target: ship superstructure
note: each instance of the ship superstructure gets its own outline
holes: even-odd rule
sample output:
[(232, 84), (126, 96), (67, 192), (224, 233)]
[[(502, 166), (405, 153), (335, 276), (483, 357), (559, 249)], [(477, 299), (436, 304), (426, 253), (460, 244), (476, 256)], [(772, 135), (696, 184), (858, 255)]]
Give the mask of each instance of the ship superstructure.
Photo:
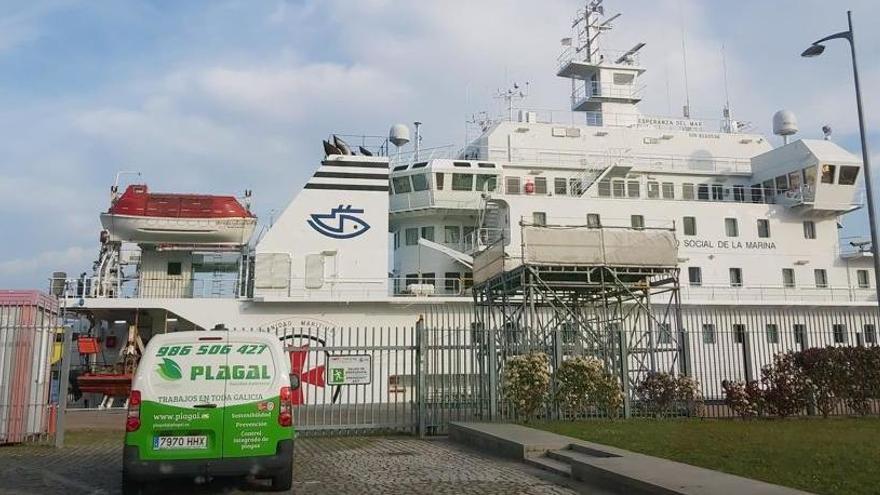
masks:
[[(624, 274), (623, 259), (644, 278), (623, 281), (630, 292), (652, 276), (664, 276), (661, 285), (674, 295), (678, 331), (702, 332), (702, 342), (715, 344), (716, 331), (751, 329), (780, 346), (779, 332), (794, 331), (792, 345), (806, 345), (800, 333), (808, 325), (825, 328), (835, 344), (860, 341), (875, 343), (877, 319), (870, 251), (862, 241), (841, 245), (838, 217), (860, 208), (861, 160), (830, 140), (787, 140), (797, 129), (790, 111), (774, 116), (774, 131), (787, 139), (779, 148), (724, 111), (719, 121), (683, 117), (658, 117), (640, 113), (643, 42), (619, 52), (602, 45), (615, 17), (605, 17), (601, 2), (589, 1), (577, 15), (556, 66), (556, 75), (571, 80), (570, 111), (553, 113), (511, 108), (502, 118), (482, 122), (480, 135), (461, 147), (420, 148), (418, 134), (410, 149), (407, 126), (395, 125), (388, 140), (364, 143), (356, 151), (338, 136), (324, 142), (325, 155), (305, 185), (267, 231), (255, 239), (200, 237), (197, 231), (216, 215), (189, 223), (191, 235), (138, 230), (138, 222), (102, 236), (102, 251), (94, 272), (69, 281), (59, 274), (52, 283), (71, 308), (90, 317), (97, 332), (124, 334), (134, 324), (145, 337), (157, 332), (223, 326), (305, 334), (341, 327), (413, 325), (427, 314), (444, 314), (458, 326), (476, 328), (473, 285), (488, 280), (473, 273), (493, 246), (503, 271), (536, 259), (535, 252), (562, 252), (556, 261), (591, 259)], [(559, 246), (535, 244), (535, 229), (576, 229), (580, 242), (559, 251)], [(237, 210), (228, 197), (220, 202), (237, 211), (218, 215), (243, 228), (254, 228), (248, 209)], [(674, 355), (688, 355), (687, 338), (670, 337), (655, 342), (675, 346)], [(604, 233), (616, 230), (624, 241), (609, 243)], [(639, 258), (662, 260), (646, 270)], [(601, 260), (588, 250), (601, 246)], [(116, 205), (105, 215), (122, 214)], [(668, 313), (660, 324), (671, 328)], [(651, 292), (647, 286), (637, 301)]]

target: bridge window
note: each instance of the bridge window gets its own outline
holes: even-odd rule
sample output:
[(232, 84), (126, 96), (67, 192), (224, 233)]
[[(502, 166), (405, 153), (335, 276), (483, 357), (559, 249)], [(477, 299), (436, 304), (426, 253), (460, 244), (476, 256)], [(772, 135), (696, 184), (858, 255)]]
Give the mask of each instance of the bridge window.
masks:
[(473, 191), (473, 174), (466, 174), (454, 173), (452, 176), (452, 190), (457, 191)]
[(395, 194), (407, 193), (411, 191), (411, 187), (410, 182), (408, 177), (392, 177), (392, 184)]
[(447, 244), (451, 244), (458, 245), (461, 240), (461, 231), (459, 226), (452, 226), (448, 225), (444, 227), (444, 242)]
[(428, 180), (426, 174), (419, 174), (411, 176), (413, 191), (423, 191), (428, 189)]
[(444, 182), (445, 174), (441, 173), (435, 173), (435, 181), (436, 189), (439, 190), (443, 190), (444, 186)]
[(712, 184), (711, 189), (712, 187), (712, 199), (716, 201), (721, 201), (723, 198), (723, 186), (720, 184)]
[(783, 175), (775, 178), (775, 187), (778, 192), (785, 191), (789, 189), (788, 179), (788, 175)]
[(838, 184), (843, 185), (851, 185), (855, 184), (857, 178), (859, 173), (859, 167), (853, 166), (841, 166), (838, 180)]
[(547, 181), (546, 177), (534, 177), (535, 194), (543, 195), (547, 195)]
[(463, 162), (455, 161), (457, 162), (453, 162), (454, 167), (465, 167), (463, 168), (471, 167), (471, 164), (468, 162)]
[(800, 190), (802, 183), (802, 177), (800, 172), (793, 172), (788, 175), (789, 183), (789, 190)]
[(662, 195), (663, 199), (675, 199), (674, 185), (672, 182), (662, 182)]
[(745, 202), (745, 191), (743, 185), (733, 185), (733, 189), (734, 201), (741, 202)]
[(816, 166), (811, 166), (803, 169), (804, 184), (810, 187), (814, 186), (816, 182)]
[(612, 193), (611, 189), (612, 189), (610, 180), (606, 179), (599, 182), (598, 187), (598, 197), (611, 197)]
[(612, 193), (614, 197), (625, 197), (625, 182), (622, 180), (612, 180)]
[(697, 191), (697, 198), (700, 200), (709, 200), (709, 184), (699, 184)]
[(834, 177), (836, 169), (836, 166), (827, 164), (821, 165), (821, 183), (828, 184), (834, 184)]
[(482, 192), (494, 192), (496, 189), (497, 177), (493, 175), (476, 175), (476, 190)]
[(581, 180), (577, 178), (569, 178), (569, 184), (571, 195), (575, 196), (579, 196), (583, 193), (582, 184)]
[(656, 199), (660, 197), (660, 186), (659, 182), (653, 181), (647, 181), (647, 197), (650, 199)]
[(444, 288), (447, 293), (458, 294), (460, 291), (460, 274), (457, 272), (445, 272), (444, 277)]
[(694, 184), (690, 183), (682, 183), (682, 198), (686, 200), (693, 200), (695, 196), (694, 195)]
[(434, 233), (434, 227), (432, 226), (426, 226), (421, 228), (421, 238), (425, 239), (432, 242), (435, 240)]

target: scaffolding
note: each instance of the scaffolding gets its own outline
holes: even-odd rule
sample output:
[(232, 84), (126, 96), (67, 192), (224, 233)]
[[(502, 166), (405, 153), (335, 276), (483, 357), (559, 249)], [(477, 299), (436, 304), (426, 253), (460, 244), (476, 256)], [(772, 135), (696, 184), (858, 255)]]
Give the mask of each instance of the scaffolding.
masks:
[(490, 246), (475, 258), (473, 290), (477, 325), (486, 332), (495, 375), (501, 377), (504, 364), (509, 356), (540, 352), (547, 354), (553, 368), (572, 356), (592, 356), (603, 361), (607, 369), (620, 379), (625, 398), (624, 411), (628, 416), (635, 388), (650, 372), (688, 373), (687, 354), (680, 309), (679, 272), (677, 265), (677, 245), (673, 230), (667, 229), (529, 225), (521, 223), (522, 239), (518, 256), (509, 253), (502, 240)]

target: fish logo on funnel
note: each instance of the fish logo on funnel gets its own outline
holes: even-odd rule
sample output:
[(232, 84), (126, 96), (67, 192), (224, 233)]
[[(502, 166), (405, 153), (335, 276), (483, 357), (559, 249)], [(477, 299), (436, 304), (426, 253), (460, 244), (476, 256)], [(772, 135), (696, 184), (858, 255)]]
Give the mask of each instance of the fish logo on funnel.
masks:
[(332, 208), (329, 214), (310, 214), (311, 218), (307, 220), (308, 225), (320, 233), (326, 236), (337, 239), (350, 239), (361, 235), (370, 229), (370, 225), (359, 216), (364, 213), (364, 209), (356, 209), (349, 205), (346, 206), (340, 205), (338, 207)]

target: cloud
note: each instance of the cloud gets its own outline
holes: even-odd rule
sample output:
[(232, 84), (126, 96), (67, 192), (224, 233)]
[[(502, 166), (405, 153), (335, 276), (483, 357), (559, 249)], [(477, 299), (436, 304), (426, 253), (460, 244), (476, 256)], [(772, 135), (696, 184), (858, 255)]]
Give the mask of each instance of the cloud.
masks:
[(62, 249), (43, 251), (31, 256), (0, 261), (0, 276), (5, 279), (27, 274), (35, 274), (27, 279), (40, 286), (37, 281), (42, 277), (47, 281), (52, 271), (65, 267), (71, 267), (84, 266), (96, 256), (96, 248), (81, 246), (73, 246)]

